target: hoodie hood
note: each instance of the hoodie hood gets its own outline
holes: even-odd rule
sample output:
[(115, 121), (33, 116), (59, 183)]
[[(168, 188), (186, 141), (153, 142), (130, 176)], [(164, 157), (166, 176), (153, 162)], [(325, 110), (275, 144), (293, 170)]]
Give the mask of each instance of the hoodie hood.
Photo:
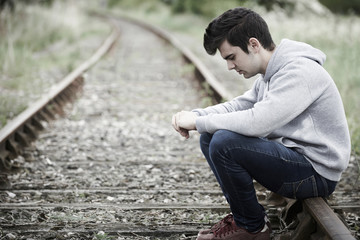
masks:
[(326, 55), (322, 51), (311, 46), (305, 43), (295, 41), (287, 39), (283, 39), (276, 49), (269, 61), (263, 80), (266, 82), (270, 80), (272, 76), (287, 64), (295, 60), (301, 60), (301, 58), (305, 59), (309, 59), (316, 62), (320, 65), (323, 65), (326, 59)]

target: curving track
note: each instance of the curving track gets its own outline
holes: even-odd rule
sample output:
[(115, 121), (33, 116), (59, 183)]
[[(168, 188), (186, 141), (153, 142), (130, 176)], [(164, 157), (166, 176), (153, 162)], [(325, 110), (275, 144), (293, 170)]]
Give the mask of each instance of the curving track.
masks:
[[(65, 116), (51, 123), (49, 127), (40, 134), (36, 142), (23, 150), (23, 157), (19, 159), (24, 162), (20, 171), (9, 173), (8, 178), (11, 184), (7, 189), (0, 192), (0, 226), (2, 238), (24, 239), (28, 238), (55, 239), (194, 239), (198, 230), (222, 218), (229, 210), (214, 178), (199, 150), (197, 134), (193, 134), (191, 139), (185, 141), (171, 128), (170, 121), (173, 113), (182, 109), (189, 109), (203, 105), (206, 93), (199, 89), (199, 83), (188, 81), (194, 78), (193, 71), (194, 67), (187, 62), (199, 62), (186, 50), (185, 62), (180, 52), (165, 42), (180, 45), (175, 39), (162, 40), (149, 31), (120, 19), (115, 22), (121, 30), (121, 37), (117, 45), (110, 55), (89, 71), (81, 98), (74, 103), (71, 109), (65, 109)], [(195, 68), (196, 76), (208, 81), (216, 99), (229, 98), (226, 92), (200, 62), (199, 63)], [(275, 228), (280, 228), (281, 223), (278, 218), (283, 208), (268, 203), (269, 215)], [(262, 201), (266, 201), (267, 194), (259, 185), (258, 196)], [(345, 227), (339, 239), (352, 239)], [(168, 38), (167, 34), (157, 29), (157, 35)], [(307, 208), (312, 205), (305, 202), (300, 208)], [(291, 210), (300, 206), (290, 202)], [(275, 231), (275, 238), (280, 237), (281, 231)], [(325, 231), (318, 227), (318, 237)], [(310, 225), (314, 227), (313, 220), (309, 220)], [(320, 199), (320, 213), (323, 206)]]

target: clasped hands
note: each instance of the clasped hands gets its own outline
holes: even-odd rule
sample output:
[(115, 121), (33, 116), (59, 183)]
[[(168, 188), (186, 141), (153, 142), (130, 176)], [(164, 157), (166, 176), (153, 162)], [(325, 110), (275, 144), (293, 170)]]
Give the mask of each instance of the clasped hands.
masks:
[(176, 131), (180, 133), (181, 135), (187, 139), (189, 138), (189, 131), (192, 130), (196, 130), (196, 119), (198, 116), (196, 113), (188, 111), (183, 111), (176, 113), (172, 118), (172, 125)]

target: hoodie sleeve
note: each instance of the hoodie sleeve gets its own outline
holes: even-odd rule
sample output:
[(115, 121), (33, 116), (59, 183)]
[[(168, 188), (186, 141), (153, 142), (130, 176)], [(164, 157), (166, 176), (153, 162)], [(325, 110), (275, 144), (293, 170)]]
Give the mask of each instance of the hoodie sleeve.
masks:
[(267, 88), (264, 88), (263, 99), (255, 104), (250, 109), (241, 110), (218, 114), (214, 113), (198, 117), (196, 121), (196, 126), (199, 133), (207, 132), (212, 133), (220, 129), (225, 129), (249, 136), (264, 137), (291, 121), (304, 111), (324, 90), (325, 86), (316, 80), (322, 78), (318, 76), (321, 66), (317, 63), (308, 59), (302, 58), (288, 64), (270, 78)]
[(212, 114), (222, 114), (243, 110), (245, 110), (253, 107), (257, 100), (258, 99), (257, 94), (259, 86), (259, 84), (262, 78), (260, 76), (254, 83), (252, 87), (252, 88), (247, 91), (242, 95), (235, 98), (230, 101), (205, 108), (198, 108), (191, 111), (196, 113), (200, 116), (204, 116)]

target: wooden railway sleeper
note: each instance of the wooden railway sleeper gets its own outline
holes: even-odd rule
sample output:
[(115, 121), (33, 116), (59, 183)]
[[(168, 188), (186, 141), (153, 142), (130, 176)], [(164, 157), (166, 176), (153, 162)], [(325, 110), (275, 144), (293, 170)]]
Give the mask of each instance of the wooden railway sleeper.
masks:
[(81, 76), (78, 76), (72, 83), (69, 87), (69, 88), (73, 88), (74, 90), (74, 94), (75, 92), (74, 97), (75, 95), (80, 89), (82, 89), (82, 88), (84, 84), (84, 78), (81, 74)]
[(83, 87), (83, 83), (84, 82), (80, 81), (75, 80), (77, 81), (73, 82), (74, 83), (70, 85), (69, 88), (72, 91), (74, 98), (82, 88)]
[(1, 157), (1, 164), (0, 168), (2, 171), (3, 172), (10, 171), (12, 168), (12, 163), (9, 157), (5, 156), (7, 157)]
[(66, 90), (62, 92), (55, 98), (55, 102), (56, 100), (63, 109), (65, 105), (72, 102), (76, 99), (76, 96), (69, 94), (67, 90)]
[(15, 135), (11, 135), (6, 141), (6, 148), (9, 152), (9, 158), (11, 159), (15, 158), (20, 155), (20, 149), (19, 145), (15, 139)]
[(55, 101), (56, 100), (61, 104), (59, 105), (64, 106), (68, 101), (69, 103), (69, 97), (68, 99), (65, 93), (67, 91), (65, 91), (61, 93), (56, 97)]
[(23, 127), (24, 134), (25, 133), (26, 133), (28, 137), (29, 137), (31, 141), (35, 140), (38, 136), (37, 129), (30, 123), (33, 121), (28, 121), (30, 122), (25, 123)]
[(66, 90), (62, 92), (63, 98), (65, 98), (67, 102), (71, 103), (72, 102), (76, 99), (76, 94), (75, 96), (76, 92), (75, 94), (74, 89), (68, 88)]
[(36, 115), (32, 117), (31, 120), (31, 125), (39, 131), (43, 130), (44, 128), (44, 127), (41, 122), (37, 115)]
[(53, 101), (55, 102), (62, 108), (66, 105), (67, 101), (64, 99), (62, 94), (60, 94), (56, 96)]
[(47, 110), (48, 109), (53, 113), (54, 117), (57, 115), (62, 116), (64, 114), (61, 106), (59, 106), (59, 105), (55, 100), (54, 98), (53, 100), (51, 100), (47, 106)]
[(3, 170), (10, 170), (11, 168), (11, 163), (9, 159), (10, 151), (7, 150), (6, 145), (7, 144), (6, 141), (0, 145), (0, 161), (1, 159), (0, 165), (0, 169)]
[(65, 113), (63, 109), (63, 105), (56, 99), (58, 98), (54, 98), (50, 103), (50, 107), (60, 116), (65, 116)]
[(77, 77), (73, 83), (73, 84), (79, 86), (77, 87), (82, 87), (84, 83), (84, 77), (85, 76), (81, 75)]
[[(44, 121), (46, 122), (50, 122), (51, 119), (50, 118), (43, 110), (39, 111), (37, 114), (38, 120)], [(40, 124), (40, 121), (39, 122)]]
[(67, 88), (66, 90), (62, 92), (63, 94), (66, 98), (68, 102), (72, 102), (75, 98), (74, 94), (76, 94), (72, 91), (74, 90), (70, 88)]
[(6, 171), (11, 171), (14, 166), (14, 165), (11, 160), (12, 159), (13, 159), (20, 155), (20, 145), (15, 139), (15, 134), (13, 134), (7, 139), (6, 139), (4, 143), (4, 144), (0, 147), (4, 149), (0, 149), (2, 153), (1, 158), (1, 168), (2, 168)]
[(17, 131), (9, 136), (0, 146), (0, 158), (1, 162), (0, 164), (0, 168), (6, 171), (10, 171), (12, 168), (17, 167), (10, 161), (20, 155), (21, 155), (21, 150), (25, 147), (29, 146), (31, 141), (37, 138), (37, 131), (42, 125), (36, 120), (31, 119), (21, 127), (17, 129)]
[(75, 97), (72, 92), (71, 93), (68, 86), (65, 90), (60, 93), (57, 97), (61, 98), (65, 103), (70, 102), (71, 102), (72, 99), (75, 98)]
[(47, 117), (45, 117), (49, 123), (50, 120), (54, 120), (56, 119), (55, 114), (51, 111), (52, 109), (47, 106), (43, 108), (42, 111)]
[[(30, 141), (31, 141), (30, 139), (24, 131), (23, 126), (22, 128), (15, 132), (15, 138), (14, 138), (17, 143), (19, 143), (16, 145), (20, 147), (18, 148), (21, 149), (30, 145)], [(19, 151), (20, 153), (20, 150)]]
[(63, 94), (65, 94), (67, 98), (68, 103), (69, 102), (73, 102), (76, 98), (78, 89), (78, 87), (73, 84), (71, 84), (71, 85), (67, 87), (65, 91), (63, 91)]

